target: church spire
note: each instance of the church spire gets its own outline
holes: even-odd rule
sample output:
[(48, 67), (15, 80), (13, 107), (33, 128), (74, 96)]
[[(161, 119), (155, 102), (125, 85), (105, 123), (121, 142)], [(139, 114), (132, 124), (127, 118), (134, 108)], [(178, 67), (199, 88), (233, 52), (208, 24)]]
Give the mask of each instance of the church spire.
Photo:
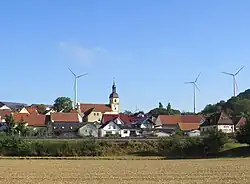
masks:
[(116, 87), (115, 80), (113, 80), (112, 91), (112, 93), (116, 93)]

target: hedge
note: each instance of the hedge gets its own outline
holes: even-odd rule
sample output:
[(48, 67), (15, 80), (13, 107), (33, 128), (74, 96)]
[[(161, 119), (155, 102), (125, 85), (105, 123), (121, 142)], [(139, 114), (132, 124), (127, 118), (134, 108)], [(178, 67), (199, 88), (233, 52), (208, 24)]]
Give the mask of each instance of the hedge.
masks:
[[(0, 137), (0, 156), (30, 156), (49, 157), (47, 156), (56, 157), (97, 156), (124, 156), (128, 155), (143, 156), (155, 156), (176, 157), (180, 158), (197, 157), (205, 157), (211, 152), (213, 153), (219, 151), (219, 147), (220, 148), (225, 144), (227, 139), (225, 139), (222, 134), (212, 134), (206, 138), (201, 139), (198, 137), (188, 137), (184, 139), (179, 136), (172, 136), (174, 137), (160, 139), (156, 141), (151, 140), (142, 142), (142, 141), (113, 142), (103, 141), (97, 141), (93, 139), (85, 140), (38, 140), (27, 140), (16, 137)], [(223, 138), (217, 138), (222, 136)]]

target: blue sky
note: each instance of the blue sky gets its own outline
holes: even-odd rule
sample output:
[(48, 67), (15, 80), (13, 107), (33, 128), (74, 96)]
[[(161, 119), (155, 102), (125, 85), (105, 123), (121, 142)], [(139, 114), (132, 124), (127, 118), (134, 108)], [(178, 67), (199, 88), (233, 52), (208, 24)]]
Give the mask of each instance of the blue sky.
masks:
[[(0, 20), (1, 24), (0, 35), (1, 91), (0, 100), (33, 103), (51, 103), (59, 96), (68, 96), (73, 98), (73, 78), (67, 68), (69, 67), (78, 74), (86, 72), (90, 74), (79, 81), (79, 98), (80, 102), (107, 103), (111, 88), (113, 78), (115, 78), (121, 101), (121, 109), (134, 111), (137, 105), (139, 109), (147, 111), (157, 106), (160, 100), (165, 106), (169, 101), (174, 108), (187, 111), (192, 111), (193, 105), (192, 86), (183, 84), (187, 81), (194, 80), (200, 71), (202, 73), (198, 83), (201, 90), (197, 95), (197, 107), (200, 111), (207, 103), (214, 103), (222, 99), (226, 100), (233, 94), (231, 77), (220, 74), (221, 71), (236, 72), (241, 66), (250, 64), (250, 1), (246, 0), (206, 0), (202, 1), (198, 0), (156, 0), (119, 0), (52, 0), (28, 0), (22, 1), (11, 0), (1, 2), (0, 11)], [(243, 91), (249, 87), (250, 82), (248, 65), (237, 78), (239, 90)]]

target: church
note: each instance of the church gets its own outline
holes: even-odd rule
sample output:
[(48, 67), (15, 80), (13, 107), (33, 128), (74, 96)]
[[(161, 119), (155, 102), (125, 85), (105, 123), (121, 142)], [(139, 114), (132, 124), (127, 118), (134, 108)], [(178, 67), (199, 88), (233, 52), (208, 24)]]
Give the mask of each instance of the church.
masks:
[(119, 96), (116, 89), (116, 85), (115, 82), (113, 82), (111, 95), (110, 93), (109, 98), (109, 104), (89, 104), (81, 103), (79, 107), (81, 108), (79, 110), (83, 113), (84, 119), (84, 121), (89, 122), (95, 122), (100, 123), (102, 119), (103, 114), (119, 114), (120, 112), (120, 101)]

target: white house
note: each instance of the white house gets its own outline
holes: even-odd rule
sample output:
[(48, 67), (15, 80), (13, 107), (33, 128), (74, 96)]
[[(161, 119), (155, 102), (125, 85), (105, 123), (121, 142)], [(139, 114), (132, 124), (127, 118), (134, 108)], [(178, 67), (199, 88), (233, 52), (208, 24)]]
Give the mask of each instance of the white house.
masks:
[(200, 129), (201, 133), (205, 133), (212, 130), (220, 130), (225, 133), (234, 133), (234, 124), (232, 120), (223, 112), (219, 112), (221, 113), (216, 113), (206, 118), (205, 122), (201, 124)]
[(130, 135), (130, 129), (126, 126), (124, 124), (119, 118), (112, 120), (108, 122), (107, 123), (102, 125), (99, 129), (99, 135), (100, 137), (104, 137), (110, 135), (116, 135), (116, 134), (120, 136), (121, 137), (129, 137)]

